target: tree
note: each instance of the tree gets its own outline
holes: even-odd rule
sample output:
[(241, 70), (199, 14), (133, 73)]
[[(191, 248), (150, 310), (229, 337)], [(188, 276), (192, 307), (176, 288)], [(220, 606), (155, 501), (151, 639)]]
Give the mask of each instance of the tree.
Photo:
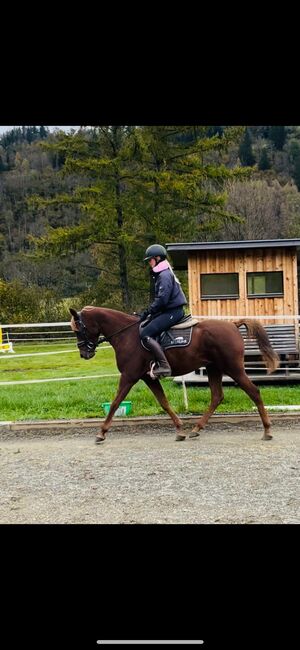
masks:
[(38, 287), (29, 287), (17, 280), (7, 283), (0, 279), (0, 322), (42, 322), (54, 316), (57, 303), (57, 297), (51, 289), (43, 290)]
[(263, 147), (260, 157), (258, 167), (259, 170), (264, 171), (270, 169), (271, 165), (268, 155), (267, 148), (265, 147)]
[(164, 243), (172, 237), (196, 239), (212, 231), (222, 220), (236, 218), (224, 209), (225, 195), (222, 190), (225, 180), (248, 175), (249, 170), (240, 168), (230, 169), (221, 164), (214, 164), (208, 159), (211, 151), (222, 151), (241, 135), (242, 127), (224, 129), (223, 136), (207, 137), (207, 127), (145, 127), (109, 126), (71, 134), (58, 134), (52, 144), (45, 143), (44, 147), (65, 157), (61, 174), (82, 179), (69, 193), (59, 194), (52, 200), (35, 197), (34, 204), (43, 209), (51, 204), (63, 209), (68, 205), (75, 205), (81, 209), (82, 222), (67, 227), (50, 229), (45, 236), (31, 239), (36, 249), (43, 255), (73, 254), (86, 250), (90, 251), (101, 274), (94, 290), (94, 298), (97, 290), (103, 304), (124, 307), (128, 310), (136, 306), (145, 290), (144, 269), (141, 274), (144, 248), (155, 241)]
[(4, 171), (6, 170), (6, 166), (4, 162), (3, 161), (1, 154), (0, 155), (0, 172)]
[(294, 168), (293, 177), (295, 182), (298, 189), (299, 191), (300, 189), (300, 152), (299, 150), (299, 155), (296, 156), (294, 162)]
[(269, 137), (272, 141), (274, 145), (275, 148), (280, 151), (282, 150), (286, 140), (286, 130), (285, 126), (273, 126), (275, 125), (269, 127)]
[(239, 156), (242, 166), (253, 166), (255, 163), (255, 158), (253, 154), (250, 134), (248, 128), (246, 128), (242, 141), (239, 148)]
[[(249, 169), (229, 168), (213, 156), (217, 151), (220, 156), (241, 134), (243, 128), (227, 128), (221, 137), (218, 135), (208, 136), (211, 127), (142, 127), (142, 137), (144, 145), (144, 179), (149, 180), (149, 191), (144, 206), (148, 213), (149, 230), (148, 235), (149, 243), (161, 239), (165, 242), (171, 234), (179, 239), (184, 238), (194, 241), (213, 232), (217, 224), (227, 219), (234, 219), (235, 215), (228, 213), (224, 207), (226, 197), (223, 191), (224, 183), (229, 179), (249, 176)], [(194, 136), (183, 144), (180, 139), (185, 132)]]
[(227, 208), (243, 216), (243, 221), (234, 223), (227, 222), (221, 232), (221, 239), (229, 240), (234, 239), (239, 240), (250, 239), (271, 239), (284, 238), (292, 235), (287, 233), (294, 231), (300, 221), (299, 206), (300, 202), (297, 198), (297, 192), (295, 187), (288, 184), (282, 187), (276, 178), (270, 182), (263, 179), (255, 179), (244, 182), (230, 183), (228, 189), (228, 199)]
[(285, 195), (284, 214), (284, 224), (283, 237), (288, 238), (300, 237), (300, 194), (295, 184), (290, 182), (284, 186), (283, 190)]
[(293, 166), (292, 175), (292, 176), (299, 191), (300, 189), (300, 146), (297, 140), (292, 140), (290, 144), (290, 154), (292, 161)]

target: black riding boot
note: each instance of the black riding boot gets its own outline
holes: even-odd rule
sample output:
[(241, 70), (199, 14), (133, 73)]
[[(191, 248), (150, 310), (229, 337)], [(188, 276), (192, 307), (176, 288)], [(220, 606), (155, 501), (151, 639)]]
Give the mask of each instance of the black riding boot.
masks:
[(172, 373), (171, 368), (159, 343), (154, 339), (148, 336), (143, 338), (143, 341), (146, 346), (154, 355), (156, 363), (152, 365), (150, 375), (153, 379), (161, 377), (171, 376)]

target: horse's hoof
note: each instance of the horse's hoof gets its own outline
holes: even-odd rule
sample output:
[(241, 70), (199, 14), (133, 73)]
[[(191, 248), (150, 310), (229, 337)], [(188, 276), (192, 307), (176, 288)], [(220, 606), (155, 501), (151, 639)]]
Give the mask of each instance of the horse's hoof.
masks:
[(193, 431), (189, 434), (189, 438), (195, 438), (199, 436), (200, 436), (200, 432), (198, 431)]
[(96, 435), (95, 444), (99, 444), (105, 441), (105, 437), (97, 436)]
[(176, 441), (183, 441), (187, 438), (186, 437), (185, 435), (177, 434), (175, 440)]
[(264, 434), (262, 438), (262, 440), (270, 440), (274, 437), (270, 434)]

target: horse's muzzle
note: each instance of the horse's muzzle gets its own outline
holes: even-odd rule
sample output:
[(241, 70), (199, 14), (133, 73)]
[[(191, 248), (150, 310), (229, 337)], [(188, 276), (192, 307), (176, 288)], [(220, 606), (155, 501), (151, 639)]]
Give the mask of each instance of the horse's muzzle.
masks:
[(81, 350), (80, 351), (80, 357), (86, 360), (88, 360), (94, 357), (95, 355), (95, 351)]

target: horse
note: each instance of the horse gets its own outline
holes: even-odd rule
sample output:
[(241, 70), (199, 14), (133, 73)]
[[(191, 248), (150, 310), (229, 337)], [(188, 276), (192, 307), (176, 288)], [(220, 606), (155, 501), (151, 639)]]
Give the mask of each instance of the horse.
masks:
[[(245, 325), (248, 337), (255, 337), (267, 368), (268, 374), (276, 370), (279, 364), (279, 357), (272, 347), (265, 329), (258, 321), (245, 318), (238, 321), (224, 322), (213, 319), (199, 321), (192, 327), (191, 342), (185, 347), (164, 350), (172, 370), (172, 376), (184, 375), (197, 369), (202, 366), (206, 367), (211, 394), (211, 401), (209, 407), (199, 419), (189, 435), (191, 438), (199, 436), (201, 431), (224, 397), (222, 385), (223, 374), (230, 376), (246, 393), (257, 407), (264, 429), (262, 440), (269, 440), (273, 437), (270, 432), (271, 423), (258, 389), (247, 376), (244, 367), (244, 340), (238, 328)], [(79, 312), (71, 308), (71, 328), (76, 334), (80, 356), (86, 360), (94, 357), (97, 345), (105, 341), (110, 342), (115, 351), (117, 366), (121, 374), (118, 390), (107, 415), (95, 440), (97, 444), (103, 442), (111, 425), (113, 415), (132, 387), (141, 379), (152, 392), (163, 409), (168, 413), (176, 428), (176, 441), (183, 441), (187, 437), (182, 430), (183, 423), (170, 406), (159, 379), (152, 379), (149, 375), (149, 365), (151, 361), (151, 353), (142, 346), (139, 333), (140, 318), (114, 309), (86, 306)]]

